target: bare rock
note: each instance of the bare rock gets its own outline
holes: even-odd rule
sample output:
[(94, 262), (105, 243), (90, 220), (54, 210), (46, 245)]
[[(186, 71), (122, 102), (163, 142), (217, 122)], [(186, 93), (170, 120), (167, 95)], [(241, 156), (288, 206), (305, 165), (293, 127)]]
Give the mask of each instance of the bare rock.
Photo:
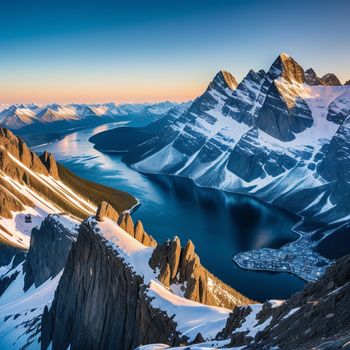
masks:
[(167, 287), (169, 287), (171, 282), (171, 272), (169, 263), (165, 263), (167, 264), (161, 268), (160, 273), (158, 277), (159, 281)]
[(118, 221), (119, 217), (119, 215), (117, 211), (108, 203), (104, 201), (102, 202), (101, 202), (97, 209), (96, 216), (96, 217), (98, 221), (102, 221), (104, 217), (108, 218), (116, 222)]
[(329, 74), (324, 75), (321, 79), (323, 83), (323, 85), (328, 86), (340, 86), (342, 85), (340, 81), (336, 75), (332, 73), (327, 73)]
[(25, 273), (24, 282), (24, 290), (27, 290), (34, 284), (36, 288), (49, 279), (55, 277), (64, 267), (72, 244), (76, 239), (76, 233), (69, 230), (61, 224), (55, 215), (50, 215), (41, 223), (40, 228), (33, 228), (31, 236), (29, 251), (23, 269)]
[(170, 245), (168, 250), (167, 251), (167, 261), (169, 262), (170, 270), (170, 277), (172, 281), (176, 276), (177, 275), (180, 261), (181, 249), (181, 244), (179, 239), (176, 235), (173, 240), (170, 241)]
[[(150, 267), (155, 271), (160, 271), (158, 279), (168, 287), (174, 284), (181, 285), (184, 292), (184, 296), (188, 299), (209, 305), (219, 306), (231, 308), (237, 305), (245, 305), (252, 302), (230, 287), (226, 285), (221, 281), (211, 274), (201, 265), (200, 260), (196, 253), (192, 242), (188, 241), (185, 248), (181, 248), (181, 242), (177, 236), (172, 241), (168, 240), (157, 246), (154, 250), (149, 262)], [(211, 287), (207, 286), (210, 279)]]
[(135, 273), (124, 261), (117, 251), (110, 247), (101, 235), (96, 232), (95, 223), (87, 220), (81, 225), (78, 238), (71, 250), (50, 309), (46, 308), (43, 315), (41, 333), (42, 349), (52, 348), (58, 350), (68, 349), (69, 345), (71, 349), (101, 349), (110, 350), (114, 349), (127, 350), (134, 349), (141, 344), (164, 343), (169, 345), (179, 345), (180, 341), (175, 322), (162, 310), (153, 308), (147, 294), (143, 278)]
[(56, 179), (59, 180), (58, 168), (57, 165), (56, 161), (51, 153), (50, 153), (46, 151), (39, 157), (45, 166), (51, 176)]
[(126, 212), (124, 214), (123, 212), (118, 221), (119, 226), (125, 231), (133, 237), (135, 233), (134, 224), (131, 216), (130, 213)]

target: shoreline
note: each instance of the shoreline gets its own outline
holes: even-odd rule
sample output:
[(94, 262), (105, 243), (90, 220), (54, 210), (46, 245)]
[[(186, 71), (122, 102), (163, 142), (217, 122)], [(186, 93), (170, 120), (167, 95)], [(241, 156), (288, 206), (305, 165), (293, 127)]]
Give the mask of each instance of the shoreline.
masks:
[[(285, 210), (288, 214), (297, 218), (296, 222), (290, 229), (291, 232), (296, 235), (295, 240), (286, 243), (279, 248), (275, 249), (269, 248), (262, 248), (257, 250), (253, 250), (243, 253), (246, 255), (254, 255), (257, 251), (261, 251), (264, 249), (270, 249), (275, 252), (279, 252), (288, 250), (287, 255), (290, 249), (293, 252), (294, 245), (298, 246), (302, 239), (310, 240), (310, 235), (306, 232), (297, 230), (297, 228), (301, 226), (305, 220), (303, 216), (294, 213), (285, 208), (276, 206), (268, 201), (264, 201), (258, 197), (250, 193), (246, 193), (241, 191), (231, 191), (225, 190), (215, 187), (203, 186), (197, 183), (194, 179), (176, 174), (164, 174), (160, 172), (150, 172), (140, 171), (135, 167), (123, 161), (123, 157), (121, 161), (133, 170), (144, 175), (152, 175), (177, 177), (191, 181), (196, 186), (206, 189), (212, 189), (224, 192), (230, 194), (237, 194), (249, 197), (259, 201), (264, 204), (280, 210)], [(239, 262), (238, 266), (244, 270), (272, 272), (284, 272), (289, 273), (301, 279), (301, 280), (310, 282), (316, 280), (322, 276), (320, 274), (315, 262), (314, 273), (296, 272), (291, 268), (287, 269), (275, 268), (271, 268), (247, 267), (240, 263)], [(303, 253), (307, 255), (310, 260), (321, 260), (325, 263), (325, 267), (328, 267), (334, 262), (313, 251), (311, 242), (307, 247), (308, 249)], [(93, 146), (97, 150), (102, 153), (119, 155), (127, 153), (127, 151), (108, 150), (104, 150), (96, 146), (96, 144), (88, 140)], [(297, 259), (289, 265), (291, 266), (299, 264)], [(232, 259), (236, 263), (237, 256), (242, 252), (234, 255)], [(316, 274), (318, 278), (315, 278)]]
[[(304, 219), (301, 215), (295, 214), (284, 208), (281, 208), (263, 200), (249, 193), (245, 193), (240, 191), (228, 191), (213, 187), (203, 186), (199, 185), (196, 181), (190, 178), (174, 174), (170, 175), (157, 172), (153, 173), (149, 172), (139, 171), (134, 167), (124, 162), (122, 163), (126, 164), (131, 169), (136, 171), (141, 174), (146, 175), (154, 175), (176, 177), (187, 180), (193, 183), (195, 186), (206, 189), (210, 189), (231, 194), (236, 194), (246, 196), (257, 200), (263, 204), (268, 205), (279, 210), (284, 210), (287, 214), (296, 218), (296, 222), (290, 229), (291, 232), (296, 235), (294, 240), (286, 243), (277, 249), (267, 248), (262, 248), (258, 250), (269, 249), (274, 252), (279, 252), (287, 247), (291, 245), (293, 246), (299, 242), (305, 237), (307, 237), (307, 233), (297, 230), (297, 227), (303, 223)], [(248, 267), (241, 263), (236, 263), (237, 255), (243, 253), (239, 253), (232, 256), (232, 260), (240, 269), (247, 270), (264, 272), (280, 272), (289, 273), (299, 278), (304, 281), (311, 281), (315, 278), (308, 278), (303, 274), (297, 273), (291, 269), (267, 268), (260, 268), (256, 266), (252, 267)], [(93, 148), (102, 153), (120, 155), (126, 152), (108, 150), (103, 151), (95, 147), (95, 144), (88, 139)], [(136, 198), (137, 203), (126, 211), (130, 213), (134, 213), (141, 204), (141, 202)], [(318, 254), (313, 252), (309, 247), (305, 253), (310, 257), (318, 256)], [(253, 254), (257, 251), (251, 250), (242, 254)], [(52, 140), (49, 144), (58, 141)], [(68, 135), (68, 134), (61, 136), (63, 137)], [(88, 129), (89, 127), (81, 129)], [(105, 123), (107, 124), (112, 124), (113, 123)], [(329, 266), (330, 262), (326, 265)], [(295, 261), (292, 265), (296, 263)]]

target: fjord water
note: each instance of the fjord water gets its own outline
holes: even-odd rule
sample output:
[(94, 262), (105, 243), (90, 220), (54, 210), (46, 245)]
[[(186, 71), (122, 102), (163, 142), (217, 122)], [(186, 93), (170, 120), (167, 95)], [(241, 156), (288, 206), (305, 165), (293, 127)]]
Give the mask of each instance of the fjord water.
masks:
[(192, 240), (204, 266), (228, 284), (254, 300), (263, 301), (267, 299), (277, 299), (286, 298), (303, 287), (304, 281), (288, 273), (273, 273), (241, 270), (232, 260), (232, 255), (238, 252), (265, 247), (276, 248), (297, 238), (290, 228), (296, 223), (296, 218), (288, 213), (244, 195), (226, 193), (218, 190), (200, 188), (187, 179), (156, 175), (143, 175), (131, 169), (121, 162), (121, 156), (116, 154), (104, 154), (94, 149), (88, 138), (97, 133), (118, 126), (117, 122), (97, 127), (86, 129), (71, 133), (60, 140), (47, 145), (35, 147), (34, 151), (40, 153), (46, 150), (54, 154), (57, 160), (80, 176), (105, 185), (127, 191), (142, 203), (133, 214), (134, 219), (141, 219), (147, 232), (160, 242), (175, 235), (179, 236), (184, 246), (188, 238)]

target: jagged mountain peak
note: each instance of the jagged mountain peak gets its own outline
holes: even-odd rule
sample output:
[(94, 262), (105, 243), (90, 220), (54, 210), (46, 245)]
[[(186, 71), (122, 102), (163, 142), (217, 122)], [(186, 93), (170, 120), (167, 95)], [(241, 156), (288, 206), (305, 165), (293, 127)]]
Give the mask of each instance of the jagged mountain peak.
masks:
[(321, 79), (323, 83), (323, 85), (328, 86), (340, 86), (342, 85), (340, 81), (337, 76), (333, 73), (326, 73)]
[(294, 81), (300, 83), (305, 83), (305, 76), (303, 68), (290, 56), (282, 52), (276, 59), (272, 65), (269, 71), (270, 76), (274, 79), (278, 78), (280, 75), (284, 79), (289, 82), (293, 82)]
[(319, 78), (314, 70), (315, 69), (310, 68), (305, 71), (305, 81), (308, 85), (312, 86), (323, 85), (323, 83), (321, 79)]
[(220, 71), (220, 72), (225, 80), (227, 84), (231, 89), (231, 90), (235, 90), (238, 85), (238, 84), (235, 78), (230, 72), (223, 70)]
[(344, 85), (350, 85), (350, 80), (349, 80), (345, 82)]
[(230, 89), (233, 91), (235, 90), (238, 85), (238, 84), (235, 78), (232, 74), (227, 71), (223, 70), (220, 70), (216, 75), (210, 85), (218, 85), (220, 86), (225, 85)]

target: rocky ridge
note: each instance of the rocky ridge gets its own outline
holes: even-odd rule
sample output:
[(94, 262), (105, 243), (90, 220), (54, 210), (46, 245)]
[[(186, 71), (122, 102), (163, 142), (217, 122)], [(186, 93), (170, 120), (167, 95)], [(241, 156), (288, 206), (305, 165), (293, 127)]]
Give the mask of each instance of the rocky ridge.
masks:
[[(290, 56), (281, 53), (267, 71), (250, 71), (234, 90), (229, 87), (221, 72), (216, 75), (204, 93), (196, 99), (188, 109), (174, 121), (162, 124), (158, 132), (136, 147), (126, 151), (122, 159), (139, 172), (175, 175), (190, 178), (199, 186), (215, 188), (231, 192), (246, 193), (304, 217), (295, 229), (304, 237), (298, 244), (290, 244), (286, 250), (287, 256), (294, 256), (287, 270), (311, 281), (323, 274), (326, 269), (316, 266), (324, 260), (313, 251), (318, 242), (337, 230), (348, 221), (349, 205), (349, 191), (340, 189), (348, 187), (348, 165), (346, 159), (347, 142), (345, 137), (350, 109), (350, 94), (349, 85), (339, 85), (332, 74), (319, 78), (313, 70), (306, 71)], [(278, 252), (272, 255), (278, 266), (283, 266), (286, 256), (283, 252)], [(300, 264), (309, 267), (299, 273)], [(307, 261), (300, 260), (302, 250)], [(332, 260), (325, 260), (326, 265), (330, 264)], [(338, 171), (339, 176), (330, 175)]]
[[(135, 274), (132, 268), (125, 265), (123, 258), (114, 251), (110, 249), (102, 237), (96, 233), (93, 223), (85, 222), (80, 226), (78, 239), (72, 248), (63, 274), (56, 291), (54, 300), (50, 310), (45, 310), (42, 321), (42, 349), (46, 349), (52, 343), (52, 349), (65, 349), (70, 345), (71, 349), (79, 349), (86, 348), (95, 349), (99, 348), (108, 349), (134, 349), (137, 345), (153, 342), (166, 342), (174, 345), (179, 343), (180, 339), (174, 323), (165, 313), (152, 307), (146, 295), (142, 277)], [(103, 285), (103, 289), (98, 287)]]

